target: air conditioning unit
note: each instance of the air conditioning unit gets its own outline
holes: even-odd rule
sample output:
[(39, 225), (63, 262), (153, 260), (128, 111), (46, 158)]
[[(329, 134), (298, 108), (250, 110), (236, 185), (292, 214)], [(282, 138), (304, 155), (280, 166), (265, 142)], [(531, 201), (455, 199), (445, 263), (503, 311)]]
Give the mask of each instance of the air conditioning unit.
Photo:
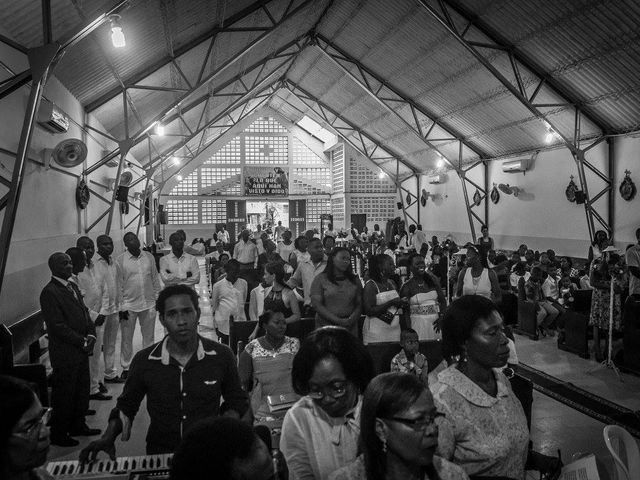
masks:
[(38, 123), (46, 130), (52, 133), (64, 133), (68, 131), (69, 125), (69, 121), (66, 115), (57, 107), (53, 103), (47, 102), (42, 102), (38, 115)]
[(531, 159), (529, 158), (516, 159), (518, 160), (507, 161), (502, 163), (502, 168), (503, 172), (508, 173), (513, 173), (526, 172), (529, 168), (531, 164)]
[(431, 184), (439, 184), (444, 183), (445, 179), (443, 175), (435, 175), (427, 178), (428, 183)]

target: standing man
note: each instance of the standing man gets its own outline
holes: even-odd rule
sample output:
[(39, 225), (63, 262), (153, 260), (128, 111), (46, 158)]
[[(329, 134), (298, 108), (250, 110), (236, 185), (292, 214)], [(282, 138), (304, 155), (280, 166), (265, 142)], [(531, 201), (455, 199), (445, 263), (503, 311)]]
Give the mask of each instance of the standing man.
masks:
[(93, 442), (81, 452), (80, 461), (94, 460), (99, 451), (106, 451), (115, 460), (115, 439), (121, 434), (124, 441), (129, 439), (134, 418), (145, 395), (150, 422), (147, 438), (146, 454), (156, 454), (173, 452), (181, 441), (184, 433), (199, 420), (218, 416), (221, 412), (221, 399), (224, 399), (222, 415), (239, 418), (245, 414), (248, 408), (248, 397), (241, 385), (234, 355), (228, 347), (198, 335), (197, 330), (200, 313), (197, 293), (185, 285), (172, 285), (161, 291), (156, 303), (160, 321), (168, 333), (162, 341), (137, 353), (132, 362), (129, 376), (110, 416), (108, 427), (101, 439)]
[(637, 241), (636, 245), (627, 249), (625, 254), (625, 258), (629, 273), (629, 295), (625, 303), (624, 310), (624, 323), (629, 323), (631, 328), (637, 328), (637, 324), (631, 327), (640, 317), (640, 227), (635, 232)]
[(229, 327), (231, 316), (237, 321), (246, 321), (246, 317), (244, 308), (247, 297), (248, 288), (247, 283), (244, 279), (239, 278), (239, 263), (235, 260), (229, 260), (225, 267), (226, 276), (213, 285), (211, 293), (211, 308), (214, 313), (214, 320), (217, 333), (221, 343), (229, 344)]
[(259, 254), (256, 244), (250, 240), (250, 231), (246, 229), (241, 232), (241, 237), (235, 245), (233, 253), (233, 258), (239, 262), (240, 266), (240, 271), (239, 276), (248, 282), (250, 289), (252, 289), (259, 283), (255, 271)]
[(112, 239), (106, 235), (99, 235), (97, 239), (98, 257), (95, 263), (95, 278), (101, 292), (101, 304), (98, 316), (96, 320), (97, 324), (104, 323), (104, 330), (103, 347), (105, 371), (104, 376), (105, 383), (121, 383), (125, 381), (119, 377), (115, 362), (116, 341), (119, 326), (121, 291), (117, 266), (112, 257), (114, 247)]
[(126, 318), (121, 321), (121, 364), (123, 368), (122, 378), (126, 380), (133, 355), (133, 337), (137, 319), (139, 322), (142, 335), (143, 349), (151, 346), (154, 342), (155, 316), (156, 318), (155, 301), (160, 291), (160, 283), (154, 257), (149, 253), (140, 249), (140, 242), (136, 234), (132, 232), (127, 232), (123, 239), (126, 249), (117, 259), (118, 271), (120, 276), (119, 280), (122, 290), (122, 310), (126, 312)]
[[(414, 248), (416, 252), (422, 254), (423, 245), (427, 244), (427, 252), (428, 250), (428, 241), (426, 233), (422, 229), (422, 225), (418, 224), (411, 241)], [(426, 253), (422, 256), (426, 255)]]
[(225, 247), (230, 243), (230, 237), (229, 233), (226, 229), (226, 225), (222, 225), (222, 226), (221, 230), (217, 232), (218, 241), (222, 242)]
[(278, 221), (278, 223), (274, 230), (274, 240), (276, 244), (281, 240), (282, 234), (286, 231), (286, 227), (282, 226), (282, 221)]
[(53, 370), (51, 382), (53, 415), (51, 421), (51, 443), (60, 446), (76, 446), (80, 443), (71, 437), (78, 435), (98, 435), (100, 430), (91, 429), (86, 425), (85, 416), (89, 406), (89, 366), (88, 355), (92, 351), (95, 340), (95, 331), (79, 289), (74, 283), (69, 281), (73, 271), (71, 258), (66, 253), (56, 252), (49, 257), (48, 265), (52, 275), (51, 281), (45, 286), (40, 295), (40, 303), (48, 334), (50, 359)]
[(184, 240), (181, 234), (174, 232), (169, 236), (169, 242), (172, 248), (172, 252), (160, 259), (160, 276), (165, 286), (176, 285), (186, 285), (194, 289), (200, 282), (200, 271), (197, 261), (195, 257), (183, 251), (184, 245)]
[(288, 284), (300, 298), (299, 288), (302, 288), (303, 292), (304, 305), (302, 317), (306, 317), (315, 316), (315, 312), (311, 306), (311, 296), (310, 298), (311, 285), (316, 276), (324, 271), (327, 264), (327, 258), (324, 253), (322, 241), (314, 237), (309, 243), (307, 249), (309, 257), (299, 263), (295, 271), (289, 280)]
[(87, 236), (83, 236), (77, 239), (76, 245), (84, 251), (86, 260), (86, 265), (83, 271), (78, 274), (78, 283), (84, 302), (88, 309), (91, 321), (94, 323), (96, 340), (94, 346), (92, 354), (89, 359), (90, 377), (90, 394), (89, 398), (92, 400), (111, 400), (112, 396), (108, 395), (108, 390), (103, 383), (104, 373), (104, 364), (102, 351), (104, 335), (104, 325), (105, 317), (103, 316), (98, 320), (102, 303), (102, 290), (98, 284), (96, 278), (95, 266), (92, 260), (95, 253), (95, 249), (94, 242)]

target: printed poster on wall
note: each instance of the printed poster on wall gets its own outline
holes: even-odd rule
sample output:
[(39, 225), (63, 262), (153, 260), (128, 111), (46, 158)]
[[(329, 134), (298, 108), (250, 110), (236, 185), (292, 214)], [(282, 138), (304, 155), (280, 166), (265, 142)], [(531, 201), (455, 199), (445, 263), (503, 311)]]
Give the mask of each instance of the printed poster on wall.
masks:
[(289, 227), (293, 234), (293, 238), (303, 235), (306, 230), (306, 200), (290, 200), (289, 209)]
[(288, 168), (276, 167), (244, 167), (244, 174), (245, 196), (287, 196), (289, 191), (288, 186)]
[(235, 243), (239, 237), (241, 232), (246, 226), (247, 221), (246, 216), (246, 201), (242, 200), (226, 200), (226, 211), (227, 229), (229, 233), (231, 244)]

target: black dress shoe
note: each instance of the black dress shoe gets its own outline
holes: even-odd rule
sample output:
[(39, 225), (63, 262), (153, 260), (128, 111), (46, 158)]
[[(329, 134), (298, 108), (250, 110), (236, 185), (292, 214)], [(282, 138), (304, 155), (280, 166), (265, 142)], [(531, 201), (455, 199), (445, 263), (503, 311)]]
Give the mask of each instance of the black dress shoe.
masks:
[(100, 394), (101, 393), (107, 394), (109, 392), (107, 388), (104, 384), (103, 382), (99, 382), (98, 386)]
[(86, 416), (92, 416), (96, 414), (96, 410), (94, 409), (88, 409), (85, 415)]
[(50, 444), (63, 447), (72, 447), (79, 446), (80, 442), (72, 438), (67, 434), (62, 435), (51, 435), (50, 440)]
[(69, 433), (70, 436), (93, 436), (98, 435), (102, 432), (101, 431), (100, 429), (95, 429), (88, 427), (85, 423), (85, 425), (78, 427), (80, 428), (72, 429)]
[(99, 393), (91, 394), (89, 397), (90, 400), (98, 400), (102, 401), (111, 400), (112, 398), (112, 396), (111, 395), (107, 395), (103, 393), (97, 392)]
[(116, 384), (125, 383), (125, 380), (121, 378), (118, 376), (117, 376), (113, 378), (106, 378), (104, 379), (104, 383), (109, 383)]

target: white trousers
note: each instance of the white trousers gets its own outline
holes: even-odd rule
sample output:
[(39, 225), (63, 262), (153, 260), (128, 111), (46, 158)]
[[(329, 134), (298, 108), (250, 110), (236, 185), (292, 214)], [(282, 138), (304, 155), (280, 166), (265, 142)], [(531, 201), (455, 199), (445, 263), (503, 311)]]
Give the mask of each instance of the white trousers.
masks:
[(117, 312), (113, 314), (107, 315), (104, 325), (104, 338), (103, 342), (104, 364), (104, 377), (108, 379), (112, 379), (116, 377), (118, 372), (115, 363), (116, 343), (119, 325), (119, 314)]
[(103, 325), (95, 327), (96, 331), (96, 340), (93, 351), (93, 355), (89, 357), (90, 375), (90, 394), (95, 394), (99, 392), (99, 383), (104, 375), (103, 357), (102, 352), (104, 332), (104, 323)]
[(136, 323), (136, 319), (139, 321), (142, 338), (142, 348), (146, 348), (154, 343), (154, 336), (156, 311), (154, 307), (140, 312), (128, 311), (128, 320), (124, 320), (120, 322), (121, 336), (121, 365), (124, 370), (128, 370), (133, 356), (133, 339)]

